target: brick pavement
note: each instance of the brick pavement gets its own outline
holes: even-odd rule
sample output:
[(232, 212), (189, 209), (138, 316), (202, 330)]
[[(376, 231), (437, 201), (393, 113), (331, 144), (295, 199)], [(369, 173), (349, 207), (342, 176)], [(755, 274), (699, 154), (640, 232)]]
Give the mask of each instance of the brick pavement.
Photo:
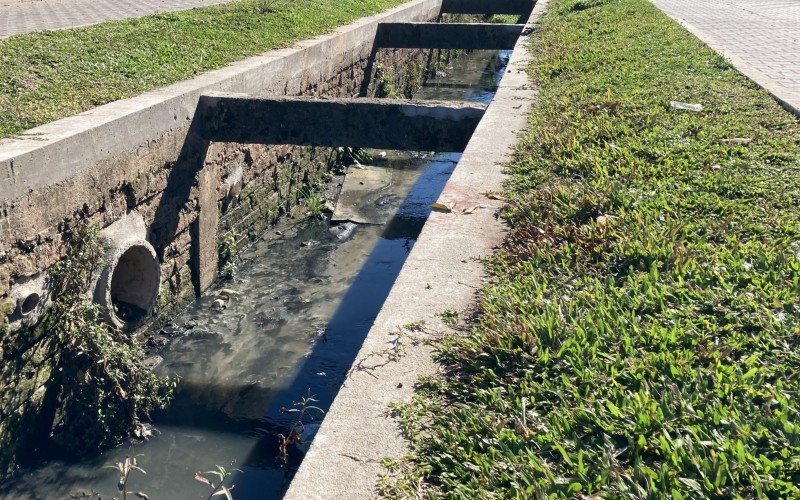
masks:
[(725, 57), (740, 71), (769, 91), (790, 110), (800, 117), (800, 0), (651, 0), (656, 6), (675, 19), (696, 36)]
[(110, 20), (140, 17), (160, 12), (176, 11), (222, 3), (231, 0), (21, 0), (0, 0), (0, 38), (35, 31), (51, 30), (88, 25)]

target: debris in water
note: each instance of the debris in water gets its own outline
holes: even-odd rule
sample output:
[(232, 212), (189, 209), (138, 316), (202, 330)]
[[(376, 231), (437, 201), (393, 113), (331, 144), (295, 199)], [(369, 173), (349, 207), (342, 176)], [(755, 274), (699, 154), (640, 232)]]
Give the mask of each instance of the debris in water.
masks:
[(702, 104), (688, 103), (677, 101), (670, 101), (670, 106), (672, 109), (699, 112), (703, 110)]
[(126, 302), (119, 300), (114, 300), (113, 303), (115, 313), (123, 322), (134, 323), (147, 316), (147, 311), (143, 309), (135, 304)]
[(237, 291), (230, 289), (225, 288), (227, 289), (223, 289), (219, 290), (218, 295), (227, 299), (231, 297), (239, 295)]
[(219, 299), (215, 299), (211, 306), (213, 309), (217, 309), (220, 310), (225, 308), (226, 304), (225, 300)]
[(163, 363), (163, 358), (160, 356), (156, 355), (148, 358), (143, 361), (144, 366), (151, 370), (152, 370), (158, 366), (162, 361)]
[(336, 225), (329, 228), (328, 231), (333, 235), (340, 241), (344, 241), (350, 238), (358, 225), (352, 222), (347, 222), (342, 224)]

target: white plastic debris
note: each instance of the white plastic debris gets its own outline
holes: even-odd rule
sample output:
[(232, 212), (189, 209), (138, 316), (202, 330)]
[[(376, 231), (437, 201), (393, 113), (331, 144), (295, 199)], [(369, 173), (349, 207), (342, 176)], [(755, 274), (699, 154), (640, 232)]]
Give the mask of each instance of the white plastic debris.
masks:
[(703, 110), (702, 104), (688, 103), (677, 101), (670, 101), (670, 107), (673, 109), (691, 111), (695, 112), (699, 112)]

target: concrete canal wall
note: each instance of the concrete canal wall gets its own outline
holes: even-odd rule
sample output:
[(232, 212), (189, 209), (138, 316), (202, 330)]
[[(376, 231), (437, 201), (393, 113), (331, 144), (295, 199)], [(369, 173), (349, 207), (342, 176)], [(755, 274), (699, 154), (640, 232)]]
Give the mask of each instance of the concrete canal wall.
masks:
[[(46, 335), (35, 337), (30, 329), (47, 307), (47, 270), (65, 254), (74, 227), (85, 220), (102, 228), (111, 261), (93, 292), (114, 325), (133, 332), (154, 318), (170, 316), (210, 285), (217, 276), (221, 243), (242, 243), (266, 229), (328, 171), (336, 149), (320, 147), (209, 142), (201, 138), (194, 119), (200, 95), (211, 92), (244, 93), (257, 96), (276, 95), (330, 97), (349, 97), (381, 94), (387, 84), (402, 92), (419, 84), (426, 65), (448, 56), (441, 50), (374, 49), (374, 40), (379, 23), (431, 21), (440, 17), (441, 0), (414, 0), (391, 10), (350, 24), (327, 35), (308, 40), (131, 99), (115, 102), (0, 141), (0, 297), (10, 328), (0, 339), (0, 474), (12, 468), (15, 451), (23, 442), (42, 402), (54, 357)], [(124, 301), (150, 313), (133, 322), (117, 316), (111, 301)]]

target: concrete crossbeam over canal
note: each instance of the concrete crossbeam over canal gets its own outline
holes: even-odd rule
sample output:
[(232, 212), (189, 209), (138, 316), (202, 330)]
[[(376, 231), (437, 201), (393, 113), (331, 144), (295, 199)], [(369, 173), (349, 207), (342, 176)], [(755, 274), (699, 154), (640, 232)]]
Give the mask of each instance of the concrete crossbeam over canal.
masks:
[(376, 40), (376, 46), (390, 48), (460, 49), (468, 50), (511, 50), (522, 32), (524, 25), (487, 23), (457, 24), (423, 23), (383, 23), (379, 25)]
[(299, 97), (276, 97), (262, 98), (230, 93), (210, 93), (201, 97), (198, 117), (202, 133), (208, 141), (256, 144), (286, 144), (319, 146), (438, 151), (463, 151), (484, 113), (485, 105), (467, 102), (407, 101), (365, 98), (355, 99), (323, 99)]
[(528, 16), (531, 12), (535, 3), (535, 0), (443, 0), (441, 12), (444, 13), (479, 14), (483, 15), (502, 14), (521, 15)]

